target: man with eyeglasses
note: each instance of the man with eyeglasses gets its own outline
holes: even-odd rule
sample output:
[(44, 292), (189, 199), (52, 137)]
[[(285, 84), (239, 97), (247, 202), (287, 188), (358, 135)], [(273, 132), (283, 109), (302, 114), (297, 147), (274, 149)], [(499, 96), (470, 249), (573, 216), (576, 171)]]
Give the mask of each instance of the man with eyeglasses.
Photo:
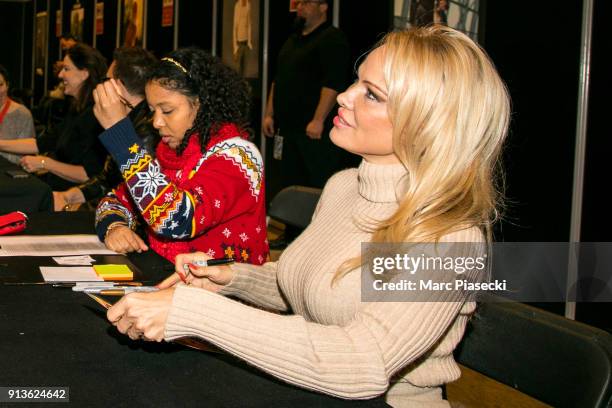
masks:
[[(343, 154), (330, 141), (329, 134), (332, 124), (328, 114), (335, 105), (337, 93), (346, 88), (349, 68), (350, 51), (345, 35), (327, 21), (328, 4), (326, 0), (295, 1), (297, 9), (296, 22), (296, 31), (286, 40), (279, 53), (276, 66), (276, 74), (270, 90), (265, 116), (263, 120), (263, 133), (269, 137), (275, 136), (275, 158), (282, 151), (280, 179), (282, 187), (296, 184), (321, 188), (332, 174), (340, 169)], [(282, 139), (282, 150), (279, 145)]]
[[(157, 59), (148, 51), (135, 47), (124, 47), (114, 50), (113, 61), (108, 69), (106, 81), (112, 78), (116, 80), (121, 100), (129, 112), (128, 116), (134, 125), (138, 135), (142, 138), (149, 151), (153, 152), (159, 137), (157, 132), (151, 124), (150, 114), (145, 97), (145, 86), (153, 69), (157, 63)], [(81, 203), (90, 202), (94, 208), (98, 200), (124, 180), (110, 155), (108, 154), (103, 170), (84, 183), (65, 191), (53, 191), (55, 211), (77, 210)]]

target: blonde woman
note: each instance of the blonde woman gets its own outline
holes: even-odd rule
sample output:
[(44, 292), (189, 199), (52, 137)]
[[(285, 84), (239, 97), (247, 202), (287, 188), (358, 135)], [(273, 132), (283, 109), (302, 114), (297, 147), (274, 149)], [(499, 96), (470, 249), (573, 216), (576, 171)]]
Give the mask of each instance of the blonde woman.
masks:
[[(282, 255), (277, 263), (192, 268), (186, 285), (178, 284), (176, 273), (159, 286), (167, 289), (151, 294), (133, 294), (122, 298), (108, 313), (108, 319), (131, 338), (160, 341), (186, 336), (198, 336), (285, 381), (315, 391), (349, 399), (368, 399), (387, 392), (386, 401), (394, 406), (448, 406), (439, 387), (461, 375), (452, 355), (476, 306), (463, 292), (427, 292), (426, 302), (362, 302), (361, 297), (361, 242), (487, 242), (496, 213), (497, 196), (493, 173), (508, 124), (509, 101), (506, 89), (485, 53), (465, 35), (441, 25), (388, 34), (360, 65), (356, 82), (337, 98), (340, 106), (331, 135), (333, 143), (364, 158), (359, 168), (339, 172), (327, 183), (310, 226)], [(203, 253), (178, 255), (177, 272), (186, 264), (207, 258)], [(258, 306), (253, 308), (224, 296), (231, 295)], [(475, 279), (475, 269), (464, 274)]]

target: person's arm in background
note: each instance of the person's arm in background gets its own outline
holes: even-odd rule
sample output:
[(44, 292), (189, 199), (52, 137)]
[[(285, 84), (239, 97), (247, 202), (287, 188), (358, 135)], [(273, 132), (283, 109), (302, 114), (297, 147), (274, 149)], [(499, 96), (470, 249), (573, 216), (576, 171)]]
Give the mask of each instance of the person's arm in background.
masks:
[(272, 82), (269, 94), (262, 126), (263, 128), (263, 132), (265, 136), (270, 137), (274, 136), (275, 131), (274, 120), (274, 116), (273, 99), (275, 83)]
[(323, 131), (325, 119), (335, 105), (338, 92), (333, 89), (325, 87), (322, 87), (319, 101), (312, 120), (306, 125), (306, 135), (312, 139), (320, 139)]
[(50, 157), (38, 155), (34, 156), (28, 155), (23, 157), (20, 161), (21, 166), (28, 172), (33, 172), (41, 170), (46, 170), (64, 179), (74, 182), (83, 182), (87, 180), (88, 176), (83, 166), (64, 163)]
[(39, 152), (36, 139), (32, 137), (29, 138), (17, 139), (0, 140), (0, 151), (11, 153), (22, 154), (38, 154)]
[(348, 43), (343, 33), (337, 30), (332, 32), (321, 43), (318, 58), (322, 61), (324, 72), (320, 99), (311, 121), (306, 128), (306, 134), (313, 139), (320, 139), (323, 131), (325, 120), (336, 103), (336, 97), (338, 93), (345, 89), (347, 85), (348, 68), (350, 61), (350, 51)]

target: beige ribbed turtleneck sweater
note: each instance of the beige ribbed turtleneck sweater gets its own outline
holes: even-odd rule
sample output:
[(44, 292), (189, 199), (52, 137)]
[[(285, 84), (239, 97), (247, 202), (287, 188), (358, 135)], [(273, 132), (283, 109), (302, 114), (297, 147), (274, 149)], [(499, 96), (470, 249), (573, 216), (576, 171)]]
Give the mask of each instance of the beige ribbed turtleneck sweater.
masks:
[[(442, 400), (439, 385), (458, 379), (460, 372), (451, 354), (462, 337), (466, 323), (475, 306), (473, 302), (443, 302), (444, 293), (428, 302), (361, 302), (360, 270), (353, 270), (332, 287), (331, 280), (340, 264), (345, 260), (359, 255), (362, 242), (370, 242), (371, 235), (356, 226), (355, 219), (383, 219), (394, 213), (398, 206), (396, 192), (406, 172), (401, 165), (375, 165), (363, 161), (358, 169), (351, 169), (338, 173), (328, 181), (311, 224), (283, 253), (279, 260), (262, 265), (236, 264), (232, 266), (236, 273), (232, 283), (221, 292), (276, 312), (292, 312), (287, 315), (268, 312), (201, 289), (185, 286), (177, 287), (166, 324), (165, 339), (170, 340), (183, 336), (197, 336), (205, 339), (267, 372), (290, 383), (306, 388), (344, 398), (358, 399), (371, 398), (387, 391), (387, 402), (394, 406), (449, 406)], [(476, 227), (443, 237), (446, 242), (478, 242), (484, 239)]]

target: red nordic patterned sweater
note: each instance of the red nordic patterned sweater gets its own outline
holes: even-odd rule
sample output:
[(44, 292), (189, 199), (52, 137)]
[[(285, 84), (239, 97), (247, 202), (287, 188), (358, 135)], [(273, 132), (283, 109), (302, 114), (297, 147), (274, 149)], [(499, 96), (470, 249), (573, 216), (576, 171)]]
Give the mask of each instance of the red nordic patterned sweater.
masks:
[(137, 218), (145, 222), (150, 248), (172, 262), (179, 253), (202, 251), (215, 258), (232, 258), (239, 262), (262, 264), (268, 256), (263, 170), (263, 161), (256, 146), (244, 138), (244, 134), (234, 124), (224, 124), (208, 143), (205, 153), (201, 152), (198, 135), (192, 135), (183, 153), (179, 156), (163, 142), (158, 143), (155, 160), (142, 145), (128, 119), (124, 119), (101, 134), (100, 139), (117, 163), (125, 181), (99, 203), (96, 213), (96, 230), (102, 241), (109, 225), (118, 221), (124, 222), (133, 230), (137, 224)]

